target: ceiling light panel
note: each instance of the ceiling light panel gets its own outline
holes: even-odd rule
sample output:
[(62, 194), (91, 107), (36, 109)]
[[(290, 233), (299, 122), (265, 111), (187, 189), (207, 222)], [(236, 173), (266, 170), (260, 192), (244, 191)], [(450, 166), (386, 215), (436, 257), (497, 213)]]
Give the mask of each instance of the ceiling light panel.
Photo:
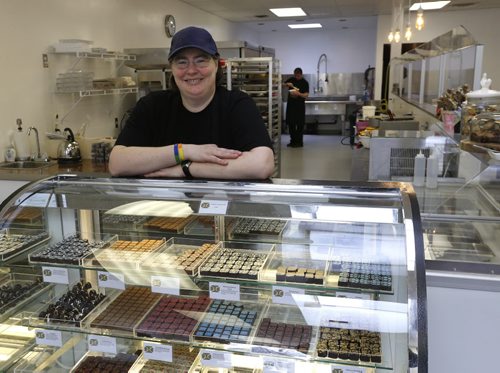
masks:
[(289, 24), (288, 27), (292, 29), (300, 29), (317, 28), (322, 28), (322, 25), (319, 23), (310, 23), (308, 24)]
[(278, 17), (287, 17), (302, 16), (306, 16), (306, 13), (304, 12), (302, 8), (275, 8), (271, 9), (268, 9)]
[(447, 5), (451, 1), (434, 1), (432, 2), (427, 2), (415, 3), (410, 7), (410, 11), (417, 11), (421, 6), (421, 9), (426, 10), (433, 10), (440, 9)]

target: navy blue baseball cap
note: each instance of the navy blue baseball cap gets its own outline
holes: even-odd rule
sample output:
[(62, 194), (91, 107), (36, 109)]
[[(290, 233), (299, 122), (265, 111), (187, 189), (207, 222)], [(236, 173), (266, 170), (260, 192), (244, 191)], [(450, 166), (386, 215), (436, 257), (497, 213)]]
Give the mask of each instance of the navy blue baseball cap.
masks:
[(179, 31), (173, 36), (168, 57), (169, 60), (176, 54), (183, 49), (188, 48), (197, 48), (213, 56), (219, 56), (216, 44), (211, 35), (206, 29), (190, 26)]

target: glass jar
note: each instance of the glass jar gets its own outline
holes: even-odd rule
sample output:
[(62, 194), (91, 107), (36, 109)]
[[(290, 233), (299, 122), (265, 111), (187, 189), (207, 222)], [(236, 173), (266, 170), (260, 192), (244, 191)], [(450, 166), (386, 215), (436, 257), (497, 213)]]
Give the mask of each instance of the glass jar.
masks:
[(461, 131), (461, 136), (462, 140), (468, 140), (479, 143), (488, 144), (500, 144), (500, 91), (490, 90), (491, 81), (484, 73), (481, 83), (482, 89), (470, 92), (466, 95), (467, 99), (462, 106)]

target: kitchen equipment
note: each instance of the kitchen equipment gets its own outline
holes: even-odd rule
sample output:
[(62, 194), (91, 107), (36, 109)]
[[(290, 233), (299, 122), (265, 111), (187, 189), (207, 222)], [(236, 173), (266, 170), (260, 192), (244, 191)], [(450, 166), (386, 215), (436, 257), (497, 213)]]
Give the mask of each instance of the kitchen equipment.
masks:
[(17, 156), (16, 159), (19, 160), (26, 160), (30, 159), (31, 155), (31, 151), (30, 147), (29, 140), (26, 133), (22, 127), (22, 121), (19, 117), (16, 121), (17, 127), (17, 131), (14, 133), (13, 138), (14, 143)]
[(58, 164), (73, 164), (81, 162), (81, 155), (80, 148), (79, 144), (75, 140), (74, 134), (70, 128), (65, 128), (64, 133), (68, 135), (66, 141), (62, 141), (59, 146), (58, 151)]

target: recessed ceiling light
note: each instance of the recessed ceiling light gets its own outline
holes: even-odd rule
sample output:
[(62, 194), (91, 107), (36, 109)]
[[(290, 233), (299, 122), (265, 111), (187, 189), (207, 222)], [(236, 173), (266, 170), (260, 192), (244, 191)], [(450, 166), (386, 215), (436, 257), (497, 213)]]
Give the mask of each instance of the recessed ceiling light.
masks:
[(309, 24), (289, 24), (288, 27), (292, 29), (299, 29), (316, 28), (322, 28), (322, 25), (319, 23), (311, 23)]
[(255, 15), (256, 18), (266, 18), (269, 16), (266, 14), (258, 14), (260, 15)]
[(447, 5), (451, 1), (433, 1), (431, 2), (419, 2), (415, 3), (410, 7), (410, 11), (417, 11), (421, 6), (421, 9), (426, 10), (431, 10), (440, 9)]
[(301, 9), (303, 8), (274, 8), (272, 9), (268, 9), (278, 17), (285, 17), (302, 16), (306, 16), (306, 13)]

